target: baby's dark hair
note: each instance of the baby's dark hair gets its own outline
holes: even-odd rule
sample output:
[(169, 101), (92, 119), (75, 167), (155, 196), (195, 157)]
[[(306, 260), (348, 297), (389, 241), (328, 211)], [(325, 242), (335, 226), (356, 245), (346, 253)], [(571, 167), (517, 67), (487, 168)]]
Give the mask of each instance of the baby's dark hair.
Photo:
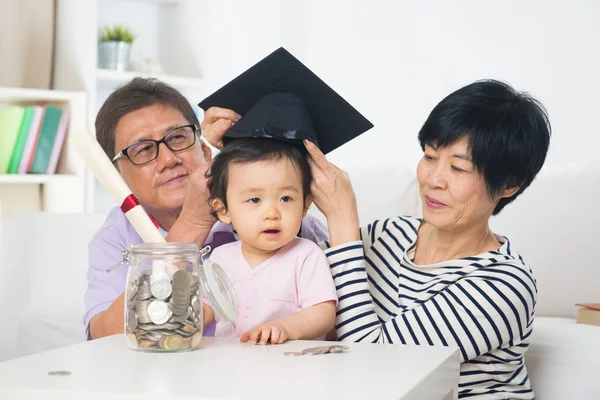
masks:
[(228, 143), (219, 154), (215, 156), (211, 167), (207, 174), (209, 181), (208, 186), (210, 193), (210, 203), (215, 199), (220, 199), (227, 210), (226, 192), (227, 192), (229, 173), (229, 166), (233, 164), (248, 164), (263, 161), (278, 161), (284, 159), (288, 159), (301, 175), (302, 181), (303, 199), (305, 200), (310, 194), (310, 187), (312, 180), (312, 175), (310, 167), (306, 157), (306, 152), (303, 147), (290, 143), (273, 139), (250, 138), (246, 139), (237, 139)]

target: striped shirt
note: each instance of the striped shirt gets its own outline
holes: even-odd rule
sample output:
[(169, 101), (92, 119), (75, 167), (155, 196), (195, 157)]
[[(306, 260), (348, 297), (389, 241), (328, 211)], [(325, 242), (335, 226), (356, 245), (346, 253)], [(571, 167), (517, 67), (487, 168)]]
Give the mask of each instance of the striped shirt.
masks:
[(508, 239), (495, 235), (502, 245), (498, 250), (475, 256), (428, 265), (415, 265), (413, 261), (418, 229), (421, 223), (420, 219), (399, 217), (375, 222), (360, 230), (362, 240), (329, 248), (325, 245), (339, 299), (336, 323), (338, 338), (342, 341), (454, 346), (460, 349), (460, 365), (459, 398), (500, 399), (534, 399), (524, 360), (524, 354), (529, 345), (537, 294), (536, 283), (531, 270), (511, 247)]

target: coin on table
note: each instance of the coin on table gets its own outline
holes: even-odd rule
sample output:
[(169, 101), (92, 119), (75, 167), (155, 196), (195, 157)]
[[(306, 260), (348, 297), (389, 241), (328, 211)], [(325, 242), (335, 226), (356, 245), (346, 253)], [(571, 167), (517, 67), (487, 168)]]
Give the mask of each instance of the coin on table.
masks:
[(329, 352), (329, 346), (322, 346), (318, 347), (310, 348), (302, 350), (303, 355), (316, 355), (325, 354)]
[(152, 300), (148, 306), (148, 314), (151, 320), (154, 324), (161, 325), (167, 322), (172, 315), (172, 312), (170, 311), (166, 302), (158, 300)]
[(340, 345), (332, 345), (331, 347), (330, 345), (329, 352), (332, 353), (340, 353), (344, 352), (350, 348), (348, 346)]
[(193, 336), (191, 340), (191, 345), (192, 349), (196, 349), (199, 346), (202, 336), (200, 333), (201, 332), (196, 332)]
[(71, 375), (71, 371), (59, 370), (57, 371), (52, 371), (48, 372), (48, 375), (51, 376), (67, 376)]
[(305, 355), (301, 352), (284, 352), (284, 355), (289, 356), (302, 356)]

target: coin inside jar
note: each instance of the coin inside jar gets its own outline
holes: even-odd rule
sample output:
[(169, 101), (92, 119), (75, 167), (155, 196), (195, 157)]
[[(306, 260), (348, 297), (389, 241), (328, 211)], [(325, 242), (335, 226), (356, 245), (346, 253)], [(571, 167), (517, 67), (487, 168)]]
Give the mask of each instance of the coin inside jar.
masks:
[(172, 314), (168, 307), (167, 303), (163, 301), (157, 300), (152, 300), (148, 306), (148, 314), (150, 318), (153, 323), (159, 325), (163, 324), (168, 321)]

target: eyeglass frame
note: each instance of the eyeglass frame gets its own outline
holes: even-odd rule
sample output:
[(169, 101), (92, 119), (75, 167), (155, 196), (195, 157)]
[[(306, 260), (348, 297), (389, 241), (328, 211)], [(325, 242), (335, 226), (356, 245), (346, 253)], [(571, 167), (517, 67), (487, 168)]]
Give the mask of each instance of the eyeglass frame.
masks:
[[(186, 150), (192, 147), (196, 142), (196, 134), (199, 129), (195, 124), (190, 124), (186, 125), (179, 126), (165, 133), (165, 134), (162, 138), (158, 140), (150, 139), (144, 139), (131, 144), (124, 148), (118, 153), (113, 157), (112, 162), (116, 162), (119, 158), (125, 157), (134, 165), (144, 165), (150, 163), (158, 158), (160, 145), (162, 142), (171, 152), (178, 152)], [(136, 163), (132, 161), (130, 157), (127, 153), (128, 149), (136, 145), (138, 145), (143, 142), (154, 142), (156, 145), (156, 153), (155, 157), (148, 161), (141, 163)], [(174, 150), (168, 145), (166, 141), (166, 137), (177, 130), (178, 130), (183, 128), (192, 128), (193, 132), (193, 142), (188, 146), (182, 149)]]

